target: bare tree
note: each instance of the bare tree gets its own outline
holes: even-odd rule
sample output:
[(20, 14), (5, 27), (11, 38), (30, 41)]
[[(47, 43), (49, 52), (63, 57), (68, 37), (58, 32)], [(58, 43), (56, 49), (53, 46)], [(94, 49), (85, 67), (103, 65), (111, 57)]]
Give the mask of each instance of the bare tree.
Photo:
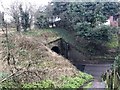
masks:
[(26, 10), (29, 14), (29, 28), (30, 30), (35, 27), (33, 26), (34, 24), (34, 18), (36, 10), (36, 7), (30, 3), (28, 4), (30, 5), (26, 6)]
[(32, 6), (30, 2), (28, 6), (28, 4), (26, 5), (25, 5), (24, 9), (22, 5), (21, 4), (20, 8), (21, 22), (22, 27), (24, 30), (25, 31), (29, 28), (30, 31), (32, 26), (34, 19), (33, 21), (34, 17), (35, 10), (33, 6), (33, 4)]
[(17, 0), (13, 3), (12, 3), (9, 9), (9, 12), (12, 17), (17, 31), (20, 31), (20, 12), (19, 8), (21, 4), (21, 2), (18, 2)]
[(15, 24), (17, 31), (20, 31), (21, 28), (24, 29), (25, 32), (28, 28), (31, 30), (31, 28), (33, 21), (35, 10), (35, 5), (33, 8), (33, 5), (31, 3), (23, 5), (21, 2), (16, 1), (12, 4), (11, 5), (10, 10), (11, 16), (12, 16), (15, 23)]
[[(13, 24), (15, 28), (16, 26), (16, 30), (20, 32), (22, 28), (24, 29), (22, 25), (22, 18), (23, 18), (24, 18), (24, 22), (25, 20), (28, 21), (29, 24), (26, 26), (28, 30), (28, 27), (31, 31), (31, 27), (32, 28), (34, 24), (33, 25), (35, 10), (36, 12), (36, 6), (35, 6), (30, 3), (23, 4), (23, 3), (17, 0), (15, 0), (10, 6), (9, 8), (5, 8), (3, 4), (2, 3), (1, 1), (1, 5), (5, 10), (6, 11), (5, 14), (7, 14), (12, 17), (11, 21), (13, 22), (11, 23), (15, 23)], [(21, 5), (23, 9), (22, 8), (23, 13), (22, 14), (24, 14), (23, 16), (27, 16), (26, 17), (22, 17), (22, 15), (21, 16), (21, 11), (20, 7), (21, 9)]]

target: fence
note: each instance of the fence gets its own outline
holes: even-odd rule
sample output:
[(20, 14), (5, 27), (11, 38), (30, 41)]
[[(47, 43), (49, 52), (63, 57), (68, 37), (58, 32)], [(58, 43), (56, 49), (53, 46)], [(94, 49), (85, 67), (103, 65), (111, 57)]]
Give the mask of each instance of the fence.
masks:
[(109, 72), (107, 70), (106, 78), (106, 82), (108, 90), (119, 90), (120, 88), (120, 76), (115, 68), (113, 71)]

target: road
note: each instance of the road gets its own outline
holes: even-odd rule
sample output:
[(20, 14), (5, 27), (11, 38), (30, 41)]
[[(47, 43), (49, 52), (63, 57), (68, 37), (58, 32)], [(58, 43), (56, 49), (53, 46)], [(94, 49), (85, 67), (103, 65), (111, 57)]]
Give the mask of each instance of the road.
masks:
[(85, 72), (92, 75), (93, 77), (94, 75), (94, 78), (99, 80), (100, 79), (101, 79), (102, 74), (103, 74), (109, 69), (112, 67), (112, 64), (85, 64), (84, 72)]
[(113, 64), (85, 64), (84, 71), (86, 73), (91, 74), (94, 78), (94, 82), (93, 80), (92, 85), (90, 89), (87, 90), (95, 90), (92, 88), (100, 88), (96, 90), (105, 90), (106, 86), (105, 82), (101, 80), (102, 73), (103, 75), (107, 70), (111, 68), (112, 66), (111, 65)]

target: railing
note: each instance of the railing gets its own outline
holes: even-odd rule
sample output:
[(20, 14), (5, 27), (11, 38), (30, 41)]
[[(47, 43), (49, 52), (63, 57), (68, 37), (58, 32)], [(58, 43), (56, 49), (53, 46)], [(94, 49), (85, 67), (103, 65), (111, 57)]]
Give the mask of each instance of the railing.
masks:
[(114, 70), (111, 72), (107, 72), (106, 77), (106, 82), (108, 90), (119, 90), (120, 88), (120, 76), (117, 71), (118, 70)]
[(114, 84), (116, 88), (117, 87), (120, 88), (119, 85), (120, 87), (120, 77), (117, 71), (116, 74), (116, 79)]

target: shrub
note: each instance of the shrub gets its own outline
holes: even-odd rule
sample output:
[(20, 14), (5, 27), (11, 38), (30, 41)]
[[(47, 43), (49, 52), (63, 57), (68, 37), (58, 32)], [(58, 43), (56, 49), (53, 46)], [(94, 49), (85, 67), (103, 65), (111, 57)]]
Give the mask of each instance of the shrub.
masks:
[(31, 89), (31, 88), (36, 90), (37, 89), (43, 89), (48, 88), (52, 90), (54, 88), (61, 88), (63, 90), (65, 88), (69, 88), (74, 89), (78, 88), (82, 85), (87, 81), (91, 80), (93, 77), (92, 76), (85, 73), (80, 72), (80, 74), (76, 76), (73, 77), (63, 76), (57, 81), (47, 80), (43, 80), (39, 82), (27, 83), (22, 83), (22, 84), (14, 82), (15, 81), (7, 81), (3, 83), (2, 83), (0, 87), (3, 88), (22, 88)]
[(49, 80), (44, 80), (38, 83), (31, 83), (23, 84), (23, 88), (54, 88), (55, 86), (53, 81)]
[(102, 54), (106, 54), (107, 49), (106, 46), (107, 48), (107, 43), (111, 41), (113, 37), (116, 33), (118, 29), (117, 28), (103, 25), (98, 26), (94, 27), (91, 27), (89, 23), (85, 22), (86, 23), (77, 23), (75, 26), (75, 28), (77, 36), (81, 37), (88, 41), (88, 44), (84, 47), (87, 48), (86, 51), (87, 49), (89, 53), (93, 55), (98, 54), (98, 55)]
[(119, 55), (115, 58), (116, 60), (115, 65), (120, 76), (120, 55)]
[(63, 82), (61, 86), (63, 88), (78, 88), (82, 85), (87, 81), (91, 80), (93, 77), (92, 76), (85, 73), (79, 72), (81, 73), (77, 76), (73, 77), (65, 77), (65, 76), (61, 78), (62, 82)]
[(4, 89), (6, 90), (9, 89), (7, 90), (14, 88), (21, 88), (21, 84), (15, 82), (11, 80), (7, 80), (9, 81), (6, 81), (0, 84), (0, 88), (4, 90)]
[(37, 22), (36, 20), (35, 25), (39, 28), (48, 28), (49, 24), (49, 23), (46, 16), (42, 15), (41, 15), (35, 19), (37, 19)]

